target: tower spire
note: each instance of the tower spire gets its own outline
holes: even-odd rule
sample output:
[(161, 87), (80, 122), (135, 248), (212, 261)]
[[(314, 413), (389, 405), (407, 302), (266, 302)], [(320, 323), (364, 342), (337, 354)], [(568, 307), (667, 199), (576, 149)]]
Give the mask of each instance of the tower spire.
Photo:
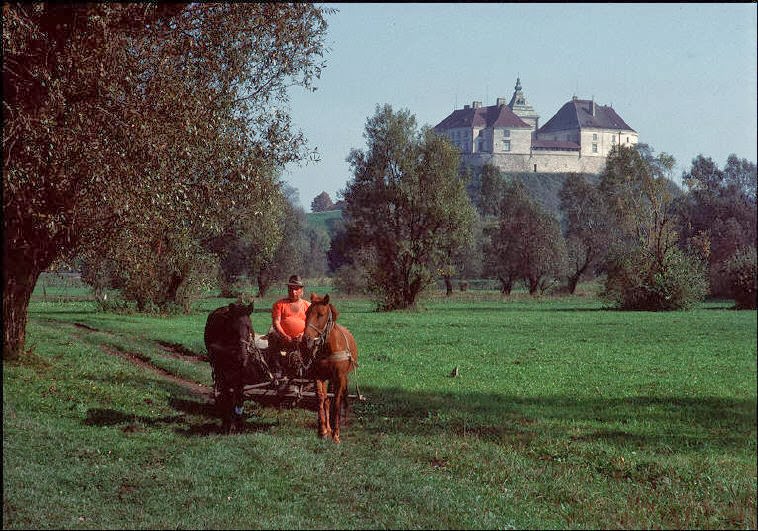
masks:
[(517, 76), (514, 92), (508, 106), (517, 116), (532, 126), (534, 132), (539, 128), (539, 116), (533, 108), (527, 101), (523, 92), (520, 80), (520, 76)]

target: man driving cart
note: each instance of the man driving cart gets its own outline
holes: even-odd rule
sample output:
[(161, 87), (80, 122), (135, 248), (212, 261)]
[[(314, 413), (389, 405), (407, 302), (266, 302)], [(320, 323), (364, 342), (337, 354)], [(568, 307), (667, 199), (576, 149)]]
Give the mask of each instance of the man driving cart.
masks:
[(282, 363), (289, 353), (298, 349), (298, 344), (305, 329), (306, 310), (310, 307), (310, 302), (302, 298), (304, 285), (299, 275), (291, 275), (287, 284), (288, 296), (278, 300), (272, 305), (272, 327), (268, 335), (269, 345), (269, 350), (271, 354), (272, 368), (277, 379), (282, 379)]

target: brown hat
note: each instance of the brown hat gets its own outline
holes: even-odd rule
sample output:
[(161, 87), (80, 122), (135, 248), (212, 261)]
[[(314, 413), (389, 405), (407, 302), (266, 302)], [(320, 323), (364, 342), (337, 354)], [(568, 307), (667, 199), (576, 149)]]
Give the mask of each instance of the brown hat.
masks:
[(289, 277), (288, 283), (288, 287), (295, 287), (300, 288), (304, 287), (304, 285), (299, 275), (293, 275)]

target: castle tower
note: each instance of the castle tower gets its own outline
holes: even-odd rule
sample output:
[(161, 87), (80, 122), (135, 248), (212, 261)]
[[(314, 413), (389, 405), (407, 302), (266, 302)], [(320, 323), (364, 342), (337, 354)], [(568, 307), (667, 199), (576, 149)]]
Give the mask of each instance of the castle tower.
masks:
[(523, 92), (519, 76), (517, 79), (514, 92), (508, 106), (516, 115), (531, 126), (534, 133), (539, 127), (539, 116), (530, 104), (527, 102)]

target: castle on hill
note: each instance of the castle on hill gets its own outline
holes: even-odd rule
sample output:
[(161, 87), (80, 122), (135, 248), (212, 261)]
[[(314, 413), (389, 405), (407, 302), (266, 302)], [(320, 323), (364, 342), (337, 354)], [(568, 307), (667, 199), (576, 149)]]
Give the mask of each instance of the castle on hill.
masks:
[(600, 173), (604, 169), (606, 158), (615, 144), (633, 145), (638, 143), (638, 134), (610, 106), (600, 105), (593, 100), (580, 100), (575, 96), (540, 128), (539, 123), (540, 116), (526, 100), (518, 77), (514, 92), (508, 104), (504, 98), (497, 98), (496, 105), (483, 107), (479, 100), (456, 110), (434, 127), (435, 132), (446, 136), (461, 150), (462, 162), (469, 166), (479, 167), (489, 162), (505, 172), (586, 173)]

